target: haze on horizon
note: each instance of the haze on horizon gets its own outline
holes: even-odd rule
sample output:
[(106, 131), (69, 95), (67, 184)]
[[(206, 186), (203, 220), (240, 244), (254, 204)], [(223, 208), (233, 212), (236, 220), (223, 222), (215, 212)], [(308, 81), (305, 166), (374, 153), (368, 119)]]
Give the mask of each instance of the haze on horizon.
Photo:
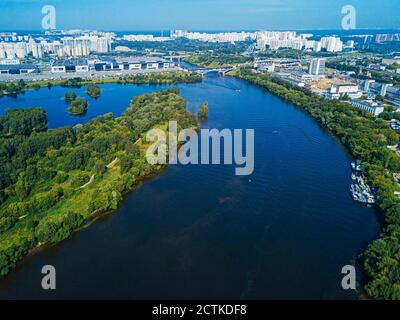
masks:
[(346, 5), (353, 5), (357, 11), (357, 29), (395, 29), (400, 28), (400, 20), (397, 16), (399, 0), (376, 1), (364, 0), (150, 0), (146, 2), (131, 0), (0, 0), (0, 30), (40, 30), (42, 17), (41, 8), (46, 5), (54, 5), (57, 11), (57, 29), (95, 29), (116, 31), (121, 30), (159, 30), (178, 29), (201, 30), (250, 30), (267, 29), (271, 30), (286, 29), (286, 30), (340, 29), (342, 17), (341, 8)]

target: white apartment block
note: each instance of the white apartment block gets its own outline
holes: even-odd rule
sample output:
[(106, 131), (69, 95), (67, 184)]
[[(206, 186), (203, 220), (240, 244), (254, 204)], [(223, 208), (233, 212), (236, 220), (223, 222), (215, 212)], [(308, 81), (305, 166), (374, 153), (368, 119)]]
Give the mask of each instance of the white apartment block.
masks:
[(325, 71), (325, 67), (326, 59), (316, 58), (311, 60), (309, 68), (309, 74), (312, 75), (324, 75)]
[(351, 101), (351, 103), (352, 105), (360, 109), (365, 110), (368, 112), (372, 113), (373, 115), (377, 116), (383, 112), (384, 112), (384, 107), (381, 106), (377, 103), (370, 101), (364, 101), (356, 99), (355, 99)]
[(257, 32), (257, 49), (262, 50), (268, 48), (272, 50), (277, 50), (281, 48), (289, 48), (297, 50), (311, 50), (316, 52), (320, 52), (323, 48), (324, 49), (329, 52), (339, 52), (343, 50), (343, 43), (340, 38), (332, 37), (323, 37), (320, 41), (310, 40), (308, 39), (313, 36), (310, 34), (303, 34), (297, 35), (296, 32)]
[(339, 52), (343, 51), (343, 42), (339, 39), (341, 38), (333, 37), (324, 37), (319, 41), (321, 41), (321, 45), (322, 49), (326, 49), (329, 52)]
[(217, 33), (209, 33), (189, 32), (185, 30), (171, 30), (171, 38), (173, 39), (182, 38), (186, 38), (192, 40), (197, 40), (207, 42), (236, 42), (245, 41), (249, 39), (256, 40), (256, 33), (244, 32), (239, 32)]

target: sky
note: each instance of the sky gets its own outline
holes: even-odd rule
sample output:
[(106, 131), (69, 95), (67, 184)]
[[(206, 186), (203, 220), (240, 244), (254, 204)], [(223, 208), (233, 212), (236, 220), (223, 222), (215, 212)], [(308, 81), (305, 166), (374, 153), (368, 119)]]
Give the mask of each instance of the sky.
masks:
[(41, 30), (43, 15), (40, 10), (46, 5), (53, 5), (56, 9), (56, 29), (69, 29), (124, 30), (164, 30), (177, 29), (200, 30), (289, 30), (340, 29), (343, 16), (342, 7), (346, 5), (352, 5), (356, 10), (356, 23), (357, 29), (400, 29), (400, 18), (399, 14), (400, 0), (266, 0), (0, 0), (0, 30)]

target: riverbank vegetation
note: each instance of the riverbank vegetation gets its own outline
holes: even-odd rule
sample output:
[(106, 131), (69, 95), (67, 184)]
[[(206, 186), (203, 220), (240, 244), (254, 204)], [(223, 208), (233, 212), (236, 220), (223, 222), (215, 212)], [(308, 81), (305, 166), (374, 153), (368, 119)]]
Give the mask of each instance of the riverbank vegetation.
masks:
[(399, 143), (399, 135), (388, 127), (387, 121), (373, 116), (344, 102), (333, 100), (328, 100), (312, 94), (306, 90), (295, 87), (288, 83), (284, 82), (265, 73), (257, 73), (251, 70), (241, 70), (236, 73), (237, 77), (259, 86), (306, 111), (322, 125), (340, 139), (354, 157), (362, 161), (363, 174), (369, 184), (373, 186), (377, 192), (376, 197), (379, 210), (382, 215), (383, 225), (383, 232), (380, 238), (372, 243), (360, 258), (366, 278), (365, 292), (371, 297), (377, 299), (400, 299), (400, 199), (394, 193), (400, 190), (393, 178), (393, 173), (400, 172), (400, 157), (388, 149), (387, 145), (395, 145)]
[(16, 96), (19, 94), (23, 93), (27, 90), (38, 90), (43, 86), (49, 86), (49, 82), (43, 82), (43, 84), (42, 85), (36, 82), (28, 82), (28, 83), (21, 79), (21, 80), (14, 82), (0, 82), (0, 98), (6, 95), (12, 96)]
[(130, 75), (117, 77), (103, 78), (99, 79), (87, 80), (80, 78), (73, 78), (65, 81), (60, 84), (61, 86), (71, 88), (80, 88), (85, 85), (90, 86), (101, 84), (113, 83), (120, 84), (151, 84), (155, 85), (164, 84), (195, 83), (202, 81), (202, 77), (198, 73), (194, 73), (179, 71), (181, 72), (169, 73), (160, 73), (156, 72), (152, 73)]
[(199, 109), (198, 112), (198, 116), (199, 120), (205, 120), (207, 118), (208, 112), (208, 107), (209, 105), (207, 100)]
[(179, 129), (197, 127), (196, 116), (186, 110), (186, 102), (179, 94), (178, 88), (171, 89), (139, 96), (134, 99), (121, 117), (116, 118), (111, 113), (96, 118), (84, 125), (48, 130), (46, 113), (42, 108), (11, 110), (7, 110), (5, 115), (0, 118), (0, 193), (0, 276), (7, 274), (23, 256), (33, 249), (43, 244), (53, 244), (68, 238), (70, 234), (95, 215), (117, 209), (124, 195), (136, 189), (143, 179), (160, 171), (162, 166), (149, 164), (144, 156), (149, 144), (145, 140), (145, 133), (154, 127), (167, 128), (167, 121), (177, 121)]
[[(67, 88), (80, 88), (84, 86), (91, 86), (110, 83), (123, 84), (151, 84), (155, 85), (166, 84), (193, 83), (202, 82), (202, 77), (198, 74), (189, 72), (179, 71), (177, 72), (162, 73), (158, 72), (111, 77), (107, 78), (91, 79), (85, 79), (78, 77), (65, 80), (52, 80), (27, 82), (22, 79), (14, 82), (0, 82), (0, 98), (7, 95), (12, 96), (17, 96), (24, 93), (27, 90), (38, 90), (43, 87), (50, 89), (54, 86), (59, 86)], [(97, 88), (96, 91), (91, 91), (96, 97), (97, 93)]]
[(155, 85), (164, 84), (193, 83), (202, 82), (202, 78), (199, 74), (192, 72), (179, 72), (175, 73), (164, 73), (140, 74), (116, 79), (115, 82), (121, 84), (151, 84)]
[(247, 57), (239, 54), (212, 53), (203, 53), (201, 54), (192, 56), (185, 58), (185, 62), (186, 61), (191, 64), (202, 67), (218, 67), (222, 66), (242, 64), (247, 63), (252, 61), (251, 57)]

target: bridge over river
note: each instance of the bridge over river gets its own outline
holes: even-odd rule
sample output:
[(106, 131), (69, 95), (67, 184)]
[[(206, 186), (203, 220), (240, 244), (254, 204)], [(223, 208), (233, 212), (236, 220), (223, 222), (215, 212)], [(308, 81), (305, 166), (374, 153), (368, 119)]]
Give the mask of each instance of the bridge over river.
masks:
[(230, 72), (237, 68), (234, 66), (222, 66), (220, 67), (206, 67), (190, 68), (190, 71), (199, 73), (200, 74), (203, 76), (208, 73), (217, 73), (223, 76), (224, 76), (229, 72)]

